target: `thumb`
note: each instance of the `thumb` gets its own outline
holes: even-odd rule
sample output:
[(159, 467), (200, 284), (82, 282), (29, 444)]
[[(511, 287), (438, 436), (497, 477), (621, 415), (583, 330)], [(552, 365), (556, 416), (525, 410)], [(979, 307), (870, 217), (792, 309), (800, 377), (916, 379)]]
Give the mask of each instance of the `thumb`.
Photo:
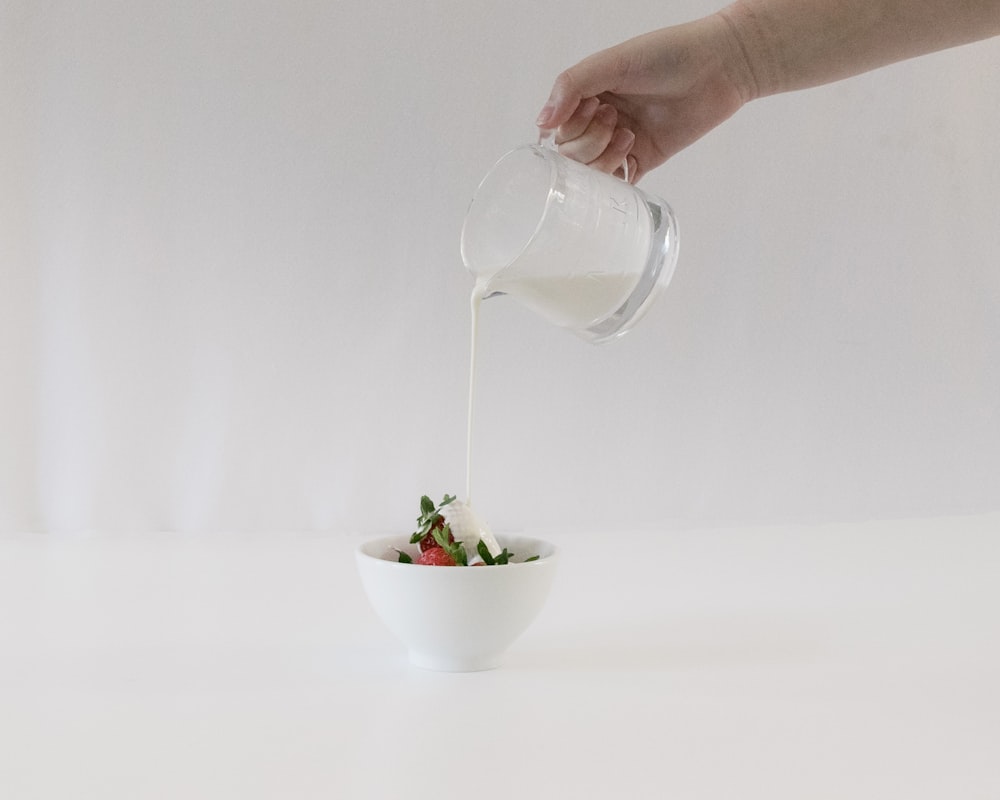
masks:
[(582, 101), (608, 91), (613, 91), (619, 82), (624, 69), (623, 61), (612, 48), (592, 55), (558, 75), (554, 83), (549, 97), (539, 114), (536, 121), (537, 126), (544, 129), (555, 129), (568, 120)]

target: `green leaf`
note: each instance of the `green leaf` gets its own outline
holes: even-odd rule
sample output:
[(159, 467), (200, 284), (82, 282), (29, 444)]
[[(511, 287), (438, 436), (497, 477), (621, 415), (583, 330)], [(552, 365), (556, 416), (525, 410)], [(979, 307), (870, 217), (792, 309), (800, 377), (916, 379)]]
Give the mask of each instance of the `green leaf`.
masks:
[(398, 554), (398, 559), (399, 563), (413, 563), (412, 557), (402, 550), (396, 549), (396, 551)]
[(411, 543), (415, 543), (424, 537), (428, 532), (439, 516), (436, 508), (432, 500), (426, 495), (422, 495), (420, 502), (421, 513), (417, 520), (418, 526), (416, 531), (411, 536)]
[(522, 563), (527, 563), (539, 560), (541, 556), (537, 555), (534, 555), (524, 560), (526, 561)]
[(439, 528), (435, 528), (432, 532), (432, 536), (439, 546), (443, 548), (447, 551), (452, 544), (449, 540), (451, 533), (450, 527), (446, 524)]
[(504, 565), (508, 564), (510, 560), (513, 556), (513, 553), (511, 553), (504, 547), (502, 551), (498, 556), (495, 557), (495, 563), (500, 565)]
[(480, 539), (477, 545), (477, 552), (484, 562), (488, 565), (493, 565), (496, 563), (494, 558), (490, 552), (484, 541)]
[(455, 501), (456, 496), (445, 494), (439, 506), (438, 505), (438, 510), (451, 503)]
[(432, 535), (436, 543), (460, 566), (467, 566), (468, 560), (466, 551), (461, 541), (449, 541), (451, 534), (451, 529), (446, 523), (443, 527), (433, 529)]

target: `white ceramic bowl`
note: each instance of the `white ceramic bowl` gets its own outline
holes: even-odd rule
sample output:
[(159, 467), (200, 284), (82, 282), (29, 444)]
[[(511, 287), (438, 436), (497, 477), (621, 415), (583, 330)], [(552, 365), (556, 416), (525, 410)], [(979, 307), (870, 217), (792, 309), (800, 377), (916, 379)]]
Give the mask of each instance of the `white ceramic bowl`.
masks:
[[(416, 545), (409, 545), (409, 536), (397, 535), (368, 541), (357, 547), (356, 555), (361, 579), (374, 610), (391, 632), (407, 646), (411, 663), (426, 669), (457, 672), (492, 669), (498, 666), (505, 651), (536, 617), (543, 606), (552, 584), (556, 562), (556, 548), (548, 542), (528, 537), (498, 537), (500, 544), (514, 553), (515, 563), (491, 566), (449, 567), (399, 563), (395, 547), (405, 551), (415, 559), (420, 554)], [(539, 561), (518, 563), (531, 555), (540, 555)]]

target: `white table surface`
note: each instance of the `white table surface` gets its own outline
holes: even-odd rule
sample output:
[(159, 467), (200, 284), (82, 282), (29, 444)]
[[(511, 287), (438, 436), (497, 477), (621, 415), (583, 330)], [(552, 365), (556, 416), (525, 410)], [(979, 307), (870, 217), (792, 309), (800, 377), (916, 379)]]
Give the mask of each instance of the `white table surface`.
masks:
[(1000, 799), (1000, 515), (905, 522), (624, 534), (529, 532), (558, 542), (562, 560), (550, 603), (497, 671), (443, 675), (414, 669), (366, 605), (352, 554), (361, 537), (344, 535), (58, 537), (32, 534), (0, 539), (0, 799), (160, 798), (666, 798), (712, 800)]

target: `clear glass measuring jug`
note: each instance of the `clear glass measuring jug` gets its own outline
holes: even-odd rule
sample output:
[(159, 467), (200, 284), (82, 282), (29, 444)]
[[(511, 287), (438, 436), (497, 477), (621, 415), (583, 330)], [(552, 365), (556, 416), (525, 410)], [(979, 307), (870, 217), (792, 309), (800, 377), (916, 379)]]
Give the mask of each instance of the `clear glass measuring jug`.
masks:
[(561, 156), (552, 146), (525, 145), (503, 155), (481, 182), (472, 199), (462, 229), (461, 250), (464, 263), (476, 278), (486, 297), (506, 293), (557, 326), (561, 326), (596, 344), (626, 333), (648, 309), (657, 293), (671, 281), (677, 261), (678, 233), (676, 218), (666, 202), (646, 193), (627, 182)]

